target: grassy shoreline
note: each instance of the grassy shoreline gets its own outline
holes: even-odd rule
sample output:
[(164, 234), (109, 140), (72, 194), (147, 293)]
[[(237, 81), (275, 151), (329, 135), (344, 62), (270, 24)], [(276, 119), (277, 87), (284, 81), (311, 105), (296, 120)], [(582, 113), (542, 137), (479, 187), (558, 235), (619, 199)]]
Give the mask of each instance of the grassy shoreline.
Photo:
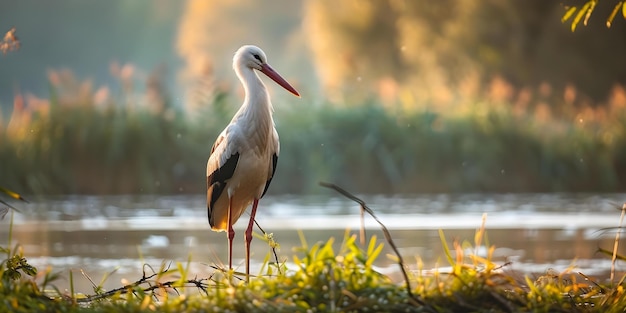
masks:
[[(120, 287), (106, 291), (102, 287), (109, 274), (105, 274), (98, 284), (90, 277), (79, 278), (77, 273), (69, 271), (69, 290), (60, 290), (54, 283), (61, 277), (51, 267), (41, 270), (30, 265), (19, 244), (12, 245), (13, 211), (10, 218), (8, 247), (0, 247), (0, 252), (7, 255), (0, 263), (0, 301), (12, 312), (622, 312), (626, 305), (625, 274), (617, 272), (609, 281), (598, 281), (572, 269), (560, 273), (551, 270), (534, 280), (506, 269), (511, 264), (492, 261), (495, 248), (488, 240), (485, 215), (471, 240), (448, 240), (441, 229), (439, 233), (445, 259), (450, 266), (445, 269), (425, 270), (418, 260), (418, 270), (407, 272), (405, 263), (385, 225), (380, 222), (364, 202), (339, 187), (325, 184), (356, 202), (380, 224), (386, 243), (380, 242), (375, 235), (366, 239), (364, 231), (358, 236), (347, 231), (339, 248), (334, 248), (335, 238), (309, 245), (303, 235), (300, 246), (290, 263), (269, 252), (258, 275), (246, 284), (243, 274), (208, 264), (214, 270), (206, 277), (190, 271), (191, 257), (185, 262), (163, 263), (158, 267), (146, 263), (134, 282), (123, 282)], [(384, 243), (391, 246), (395, 254), (388, 257), (395, 261), (404, 276), (400, 283), (376, 271), (375, 262), (383, 250)], [(75, 279), (89, 279), (92, 284), (94, 293), (87, 295), (74, 291)], [(264, 238), (271, 247), (276, 247), (270, 233)], [(483, 246), (487, 252), (483, 255), (478, 252)], [(620, 225), (626, 208), (624, 203)], [(616, 246), (620, 239), (618, 234), (615, 240)]]
[[(333, 239), (310, 246), (304, 242), (301, 250), (296, 253), (290, 266), (272, 263), (269, 253), (263, 271), (264, 275), (253, 278), (250, 284), (245, 284), (241, 273), (225, 273), (216, 268), (209, 276), (201, 276), (189, 271), (189, 263), (164, 263), (159, 266), (144, 265), (144, 272), (136, 274), (137, 279), (113, 290), (104, 290), (99, 287), (99, 278), (93, 279), (93, 293), (86, 295), (72, 290), (58, 290), (54, 284), (60, 275), (50, 268), (40, 271), (28, 266), (28, 262), (17, 247), (8, 252), (9, 257), (0, 264), (0, 302), (5, 303), (12, 312), (263, 312), (531, 312), (620, 312), (626, 303), (622, 279), (616, 284), (600, 283), (572, 271), (560, 273), (549, 272), (535, 280), (521, 278), (518, 274), (506, 270), (507, 264), (496, 264), (489, 260), (494, 247), (490, 245), (489, 254), (484, 258), (471, 253), (473, 245), (482, 244), (484, 230), (479, 230), (472, 243), (454, 241), (453, 246), (448, 247), (442, 232), (442, 240), (450, 266), (447, 271), (410, 271), (408, 278), (410, 289), (403, 283), (394, 282), (387, 276), (376, 272), (373, 267), (383, 245), (373, 236), (364, 248), (358, 244), (357, 235), (347, 235), (338, 250), (333, 249)], [(74, 280), (86, 278), (75, 272), (69, 276), (71, 287)], [(15, 277), (16, 271), (21, 277)]]

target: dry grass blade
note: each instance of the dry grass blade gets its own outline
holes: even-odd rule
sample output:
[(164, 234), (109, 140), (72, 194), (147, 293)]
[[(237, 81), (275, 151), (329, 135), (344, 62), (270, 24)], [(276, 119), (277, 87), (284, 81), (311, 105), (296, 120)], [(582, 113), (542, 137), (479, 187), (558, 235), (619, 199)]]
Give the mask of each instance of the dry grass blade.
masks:
[(585, 16), (585, 18), (583, 22), (584, 25), (587, 26), (591, 15), (594, 10), (595, 7), (597, 3), (597, 1), (590, 1), (591, 4)]
[(601, 293), (606, 293), (606, 290), (599, 284), (588, 276), (581, 272), (576, 272), (580, 275), (587, 281), (591, 282), (593, 285), (601, 291)]
[(347, 191), (338, 186), (334, 184), (323, 182), (319, 182), (320, 186), (334, 190), (353, 201), (357, 202), (360, 205), (362, 210), (366, 212), (375, 219), (378, 224), (380, 225), (386, 239), (389, 244), (396, 255), (398, 259), (398, 264), (401, 270), (404, 279), (406, 283), (406, 289), (409, 296), (417, 301), (418, 303), (423, 304), (423, 302), (416, 297), (412, 292), (410, 282), (405, 268), (403, 259), (398, 249), (393, 240), (389, 231), (385, 225), (379, 220), (370, 208), (366, 205), (364, 201), (353, 195)]
[[(0, 204), (2, 204), (13, 210), (15, 210), (17, 212), (21, 213), (21, 211), (1, 199), (0, 200)], [(8, 211), (7, 209), (7, 212), (4, 212), (5, 215)], [(2, 218), (4, 218), (4, 215), (2, 215)]]
[(5, 194), (10, 197), (14, 199), (24, 201), (22, 202), (30, 203), (24, 197), (17, 193), (4, 187), (0, 186), (0, 192)]
[(476, 232), (474, 240), (475, 248), (474, 254), (478, 256), (478, 251), (482, 243), (482, 241), (486, 233), (486, 225), (487, 213), (483, 213), (481, 225), (478, 231)]
[[(613, 256), (613, 251), (611, 250), (606, 249), (599, 247), (597, 251), (605, 255), (609, 256)], [(617, 260), (626, 261), (626, 257), (618, 254), (616, 257)]]
[(607, 19), (606, 24), (607, 28), (610, 28), (615, 17), (622, 7), (623, 5), (623, 1), (619, 1), (615, 6), (612, 12)]
[(576, 12), (577, 8), (576, 6), (570, 6), (572, 7), (568, 7), (565, 13), (561, 19), (562, 24), (563, 23), (565, 22)]
[(360, 241), (362, 246), (365, 246), (366, 240), (366, 233), (364, 221), (364, 210), (362, 206), (361, 205), (360, 216), (361, 221), (360, 236)]
[[(13, 199), (22, 201), (28, 203), (30, 203), (28, 201), (19, 194), (13, 191), (8, 189), (1, 186), (0, 187), (0, 193), (4, 194)], [(21, 211), (16, 208), (5, 201), (1, 199), (0, 200), (0, 204), (2, 204), (9, 208), (21, 213)], [(0, 220), (4, 219), (4, 217), (8, 211), (3, 209), (1, 210), (0, 211)]]
[(610, 277), (611, 282), (615, 281), (614, 280), (615, 274), (615, 266), (618, 254), (617, 253), (619, 242), (622, 224), (623, 224), (624, 216), (626, 212), (626, 203), (624, 203), (621, 209), (620, 222), (619, 220), (618, 228), (615, 239), (612, 256), (611, 270)]

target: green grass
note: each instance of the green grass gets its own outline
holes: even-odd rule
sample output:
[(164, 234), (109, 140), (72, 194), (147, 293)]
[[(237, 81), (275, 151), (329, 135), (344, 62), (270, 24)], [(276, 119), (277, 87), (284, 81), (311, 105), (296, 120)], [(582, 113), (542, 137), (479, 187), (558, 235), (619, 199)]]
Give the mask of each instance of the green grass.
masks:
[[(356, 236), (347, 236), (339, 251), (333, 251), (333, 240), (304, 247), (299, 256), (294, 256), (294, 266), (281, 274), (268, 263), (265, 268), (266, 274), (255, 278), (248, 284), (235, 274), (216, 271), (209, 277), (189, 279), (194, 273), (188, 273), (183, 263), (172, 269), (162, 268), (142, 284), (123, 287), (104, 297), (73, 294), (53, 289), (50, 272), (44, 286), (36, 283), (33, 278), (25, 278), (35, 272), (16, 267), (18, 263), (5, 260), (1, 267), (0, 301), (14, 312), (266, 312), (516, 312), (521, 311), (544, 312), (620, 312), (626, 303), (623, 282), (612, 286), (602, 286), (572, 281), (569, 273), (542, 276), (536, 283), (528, 279), (521, 282), (502, 271), (501, 267), (489, 261), (489, 257), (482, 259), (472, 255), (464, 256), (461, 249), (450, 250), (453, 272), (429, 275), (413, 274), (410, 279), (415, 297), (409, 297), (404, 286), (375, 271), (372, 266), (382, 245), (373, 237), (365, 250), (356, 244)], [(13, 254), (11, 259), (24, 259), (20, 254)], [(11, 273), (22, 272), (21, 278), (17, 278)]]
[[(12, 249), (1, 248), (6, 257), (0, 264), (0, 303), (10, 312), (622, 312), (626, 304), (625, 282), (607, 283), (580, 280), (581, 275), (568, 271), (561, 273), (548, 272), (533, 282), (530, 278), (520, 279), (520, 274), (506, 271), (507, 264), (497, 264), (491, 261), (495, 247), (488, 244), (484, 222), (471, 241), (452, 241), (452, 246), (441, 230), (440, 235), (446, 259), (450, 265), (450, 271), (424, 271), (421, 267), (409, 272), (408, 281), (397, 282), (375, 270), (375, 263), (384, 245), (373, 235), (364, 246), (358, 245), (357, 236), (347, 231), (343, 241), (338, 249), (334, 249), (334, 239), (309, 245), (302, 236), (302, 247), (297, 251), (289, 265), (269, 262), (269, 253), (259, 274), (246, 284), (242, 274), (217, 268), (206, 276), (200, 277), (188, 270), (190, 263), (162, 264), (157, 269), (145, 264), (143, 273), (137, 273), (137, 281), (108, 291), (101, 288), (107, 274), (99, 285), (92, 282), (94, 293), (88, 296), (73, 289), (74, 280), (79, 279), (70, 272), (70, 290), (62, 290), (55, 285), (60, 275), (51, 269), (42, 272), (31, 266), (18, 245)], [(468, 252), (484, 245), (489, 248), (487, 255), (482, 257)]]

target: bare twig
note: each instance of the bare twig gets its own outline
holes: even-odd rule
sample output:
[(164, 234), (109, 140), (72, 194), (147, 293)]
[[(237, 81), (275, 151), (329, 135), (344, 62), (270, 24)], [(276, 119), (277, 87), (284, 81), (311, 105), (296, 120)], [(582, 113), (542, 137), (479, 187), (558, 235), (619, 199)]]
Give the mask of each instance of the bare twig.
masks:
[[(152, 281), (153, 278), (167, 273), (170, 269), (169, 264), (167, 268), (160, 272), (153, 271), (151, 275), (146, 275), (145, 266), (144, 267), (143, 274), (141, 278), (134, 282), (109, 291), (88, 296), (84, 298), (80, 298), (76, 299), (76, 302), (83, 303), (88, 303), (99, 300), (122, 294), (133, 293), (137, 291), (137, 287), (144, 285), (148, 285), (148, 287), (141, 289), (145, 292), (150, 292), (159, 289), (169, 289), (179, 293), (177, 288), (186, 287), (195, 287), (197, 288), (206, 294), (208, 294), (207, 290), (209, 286), (208, 282), (212, 277), (199, 279), (197, 278), (185, 280), (182, 283), (178, 280), (164, 282)], [(147, 266), (151, 269), (153, 267)]]
[(361, 206), (360, 215), (361, 222), (360, 235), (360, 241), (362, 246), (364, 247), (366, 242), (366, 233), (364, 219), (364, 211), (363, 206)]
[[(598, 252), (599, 252), (606, 255), (611, 256), (613, 255), (613, 251), (611, 250), (606, 249), (599, 247), (597, 251)], [(617, 260), (626, 261), (626, 257), (618, 254), (616, 257)]]
[(601, 293), (606, 293), (606, 290), (600, 285), (595, 281), (583, 273), (581, 272), (576, 272), (580, 275), (587, 281), (591, 282), (594, 285), (599, 289)]
[(413, 299), (420, 304), (425, 304), (417, 296), (413, 295), (411, 288), (410, 282), (405, 268), (403, 259), (398, 249), (393, 240), (389, 231), (385, 225), (378, 219), (370, 208), (366, 205), (364, 201), (358, 198), (347, 191), (338, 186), (334, 184), (324, 182), (320, 182), (319, 185), (326, 188), (332, 189), (360, 205), (362, 210), (366, 212), (375, 219), (380, 226), (387, 241), (396, 255), (398, 259), (398, 264), (401, 270), (403, 276), (406, 283), (406, 289), (409, 297)]
[[(275, 245), (270, 245), (270, 246), (272, 250), (279, 273), (280, 274), (282, 274), (280, 267), (280, 265), (279, 258), (278, 258), (276, 250)], [(262, 229), (255, 218), (254, 222), (259, 229), (263, 234), (266, 238), (267, 237), (267, 233)]]
[[(211, 268), (225, 275), (229, 273), (230, 271), (231, 270), (224, 267), (220, 267), (215, 265), (207, 265)], [(246, 275), (244, 272), (234, 271), (232, 276), (231, 277), (236, 279), (240, 281), (244, 281), (245, 278), (240, 277)], [(255, 275), (251, 275), (249, 276), (256, 277)]]
[(496, 300), (510, 312), (516, 312), (519, 310), (518, 309), (514, 307), (513, 303), (494, 291), (490, 291), (491, 296)]

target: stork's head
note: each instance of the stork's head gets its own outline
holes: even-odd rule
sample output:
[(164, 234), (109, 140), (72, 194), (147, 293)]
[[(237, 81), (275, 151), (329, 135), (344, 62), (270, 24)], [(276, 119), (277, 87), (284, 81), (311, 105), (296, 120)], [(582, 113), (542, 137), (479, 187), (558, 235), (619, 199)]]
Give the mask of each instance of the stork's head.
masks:
[(252, 45), (245, 45), (238, 49), (233, 58), (233, 67), (238, 74), (243, 68), (248, 68), (258, 70), (273, 80), (278, 84), (293, 94), (299, 97), (299, 93), (268, 64), (266, 55), (259, 47)]
[(236, 69), (239, 67), (247, 67), (261, 71), (262, 69), (262, 65), (267, 63), (267, 59), (266, 55), (259, 47), (252, 45), (245, 45), (238, 49), (234, 56), (233, 61), (233, 68)]

